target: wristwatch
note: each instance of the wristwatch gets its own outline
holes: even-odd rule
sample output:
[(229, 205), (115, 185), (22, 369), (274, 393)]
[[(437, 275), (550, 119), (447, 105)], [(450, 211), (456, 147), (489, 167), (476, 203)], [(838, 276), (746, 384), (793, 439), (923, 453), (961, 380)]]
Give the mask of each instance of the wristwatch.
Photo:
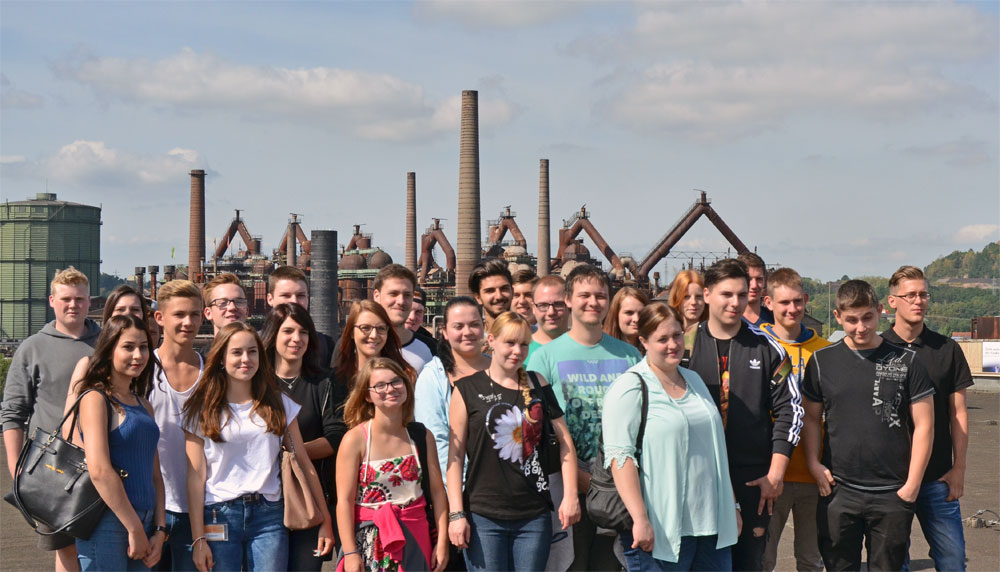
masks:
[(153, 528), (153, 534), (159, 532), (163, 532), (164, 536), (164, 543), (168, 540), (170, 535), (167, 527), (162, 525), (158, 525)]

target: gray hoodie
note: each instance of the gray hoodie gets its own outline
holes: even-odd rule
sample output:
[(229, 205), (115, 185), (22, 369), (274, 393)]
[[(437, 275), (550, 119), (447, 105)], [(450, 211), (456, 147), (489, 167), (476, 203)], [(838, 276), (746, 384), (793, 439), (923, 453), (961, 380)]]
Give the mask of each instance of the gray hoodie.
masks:
[(96, 323), (87, 319), (84, 334), (77, 339), (57, 331), (54, 321), (45, 325), (41, 331), (24, 340), (15, 352), (7, 375), (0, 412), (0, 421), (4, 430), (23, 428), (28, 423), (26, 438), (31, 436), (36, 426), (51, 432), (61, 420), (69, 385), (73, 371), (80, 358), (91, 355), (101, 330)]

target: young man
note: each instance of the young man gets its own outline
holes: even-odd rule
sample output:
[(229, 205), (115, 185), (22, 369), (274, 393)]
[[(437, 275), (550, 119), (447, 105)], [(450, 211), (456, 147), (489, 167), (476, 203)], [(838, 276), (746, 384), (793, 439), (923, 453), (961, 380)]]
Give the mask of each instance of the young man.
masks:
[(895, 324), (881, 336), (890, 343), (913, 350), (926, 368), (935, 391), (933, 398), (934, 414), (934, 438), (930, 457), (917, 498), (915, 512), (930, 548), (930, 554), (937, 570), (965, 570), (965, 545), (963, 527), (958, 499), (963, 495), (968, 439), (968, 420), (965, 392), (973, 383), (971, 372), (963, 352), (953, 340), (929, 329), (924, 322), (929, 302), (928, 285), (922, 270), (912, 266), (902, 266), (891, 276), (889, 283), (889, 304), (896, 312)]
[(217, 276), (205, 284), (203, 291), (204, 303), (204, 317), (212, 322), (215, 335), (229, 323), (246, 321), (248, 312), (248, 301), (239, 279), (234, 273), (224, 273)]
[[(797, 447), (793, 453), (785, 477), (784, 489), (774, 504), (763, 561), (763, 570), (774, 570), (776, 563), (778, 545), (790, 511), (794, 518), (794, 552), (797, 570), (822, 572), (823, 564), (818, 545), (816, 523), (816, 513), (819, 496), (817, 485), (808, 470), (803, 447)], [(801, 390), (801, 380), (807, 363), (813, 352), (830, 344), (813, 330), (801, 325), (809, 297), (804, 291), (801, 276), (791, 268), (781, 268), (768, 275), (764, 304), (774, 314), (774, 323), (762, 323), (760, 330), (781, 344), (791, 360), (794, 379)]]
[[(858, 570), (861, 565), (862, 542), (866, 540), (869, 570), (901, 570), (905, 560), (916, 500), (930, 455), (934, 431), (933, 388), (925, 368), (913, 351), (885, 342), (876, 332), (881, 306), (871, 285), (861, 280), (848, 280), (837, 290), (835, 316), (845, 333), (845, 339), (815, 352), (807, 365), (802, 388), (805, 399), (806, 418), (804, 444), (809, 469), (817, 483), (821, 497), (817, 512), (820, 550), (828, 570)], [(821, 421), (825, 430), (820, 462)]]
[(424, 319), (426, 312), (426, 308), (425, 304), (426, 300), (425, 292), (420, 287), (416, 287), (414, 291), (413, 300), (410, 315), (405, 323), (406, 328), (414, 333), (415, 337), (424, 343), (430, 350), (433, 355), (437, 355), (436, 349), (437, 341), (431, 333), (423, 327)]
[(537, 326), (529, 346), (529, 360), (532, 353), (542, 346), (554, 340), (568, 331), (570, 315), (566, 304), (565, 287), (565, 281), (559, 275), (548, 275), (536, 281), (532, 294), (532, 310)]
[[(268, 293), (266, 297), (266, 305), (270, 308), (283, 303), (295, 303), (307, 310), (309, 309), (309, 294), (308, 283), (305, 273), (296, 267), (287, 265), (276, 268), (268, 277)], [(335, 347), (335, 343), (331, 337), (321, 332), (317, 332), (319, 344), (318, 348), (320, 365), (325, 368), (330, 368)]]
[[(92, 355), (100, 330), (98, 324), (86, 318), (90, 304), (89, 281), (83, 273), (71, 266), (56, 273), (50, 284), (49, 303), (56, 317), (37, 333), (24, 340), (15, 351), (7, 376), (0, 413), (8, 468), (12, 476), (25, 438), (25, 430), (29, 438), (37, 428), (52, 432), (62, 418), (70, 380), (77, 362), (83, 357)], [(49, 536), (39, 535), (38, 545), (43, 551), (56, 551), (56, 571), (79, 570), (74, 538), (63, 533)]]
[(572, 325), (567, 333), (534, 351), (526, 368), (541, 374), (550, 383), (563, 411), (576, 449), (580, 467), (578, 474), (582, 518), (573, 528), (574, 560), (569, 570), (618, 570), (620, 565), (614, 555), (615, 537), (597, 534), (596, 527), (588, 517), (584, 500), (590, 484), (589, 463), (596, 456), (601, 430), (601, 412), (604, 395), (613, 381), (642, 358), (634, 347), (603, 333), (603, 322), (608, 310), (610, 285), (606, 274), (593, 266), (584, 264), (572, 269), (566, 280), (565, 302), (572, 312)]
[(185, 455), (185, 437), (181, 425), (181, 410), (200, 380), (203, 370), (203, 358), (192, 346), (203, 321), (203, 300), (197, 286), (188, 280), (173, 280), (160, 287), (157, 293), (157, 310), (153, 316), (163, 332), (163, 342), (155, 352), (161, 366), (154, 370), (153, 387), (149, 398), (160, 433), (158, 449), (164, 486), (167, 534), (168, 538), (164, 547), (163, 560), (159, 570), (194, 570), (191, 551), (186, 547), (192, 542), (187, 499), (187, 459)]
[(532, 309), (533, 301), (533, 291), (538, 279), (537, 273), (530, 269), (520, 270), (513, 274), (513, 292), (511, 306), (511, 310), (525, 317), (534, 328), (536, 323), (536, 319)]
[(404, 358), (419, 374), (425, 364), (431, 360), (434, 354), (426, 343), (417, 338), (414, 333), (406, 327), (406, 321), (411, 313), (416, 280), (416, 276), (410, 269), (398, 264), (390, 264), (381, 269), (375, 277), (373, 300), (386, 310), (393, 328), (400, 340), (402, 354)]
[(747, 306), (744, 312), (744, 318), (749, 324), (759, 327), (763, 322), (774, 323), (774, 317), (770, 310), (763, 303), (767, 278), (765, 261), (758, 255), (751, 252), (746, 252), (739, 255), (736, 259), (744, 264), (747, 269), (749, 286)]
[(689, 367), (702, 377), (719, 408), (725, 429), (731, 476), (737, 503), (743, 518), (742, 532), (732, 552), (733, 570), (761, 570), (767, 530), (774, 502), (782, 492), (784, 476), (792, 452), (799, 439), (802, 422), (801, 398), (796, 384), (788, 381), (792, 370), (790, 361), (779, 344), (761, 333), (742, 319), (747, 305), (749, 276), (743, 263), (733, 259), (724, 259), (713, 264), (705, 273), (704, 297), (709, 309), (708, 319), (697, 326)]
[(485, 330), (489, 331), (494, 319), (502, 313), (510, 310), (513, 293), (513, 279), (505, 261), (501, 259), (491, 259), (477, 264), (474, 268), (469, 278), (469, 287), (476, 300), (483, 308)]

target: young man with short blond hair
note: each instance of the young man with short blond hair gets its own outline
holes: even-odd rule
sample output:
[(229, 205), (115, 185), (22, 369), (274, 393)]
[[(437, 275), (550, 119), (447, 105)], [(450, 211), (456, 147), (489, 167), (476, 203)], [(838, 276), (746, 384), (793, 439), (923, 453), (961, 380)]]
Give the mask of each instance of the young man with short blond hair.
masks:
[(244, 290), (238, 277), (231, 273), (221, 273), (204, 285), (203, 292), (205, 318), (211, 321), (216, 335), (227, 325), (234, 322), (245, 322), (248, 314), (248, 301)]
[(888, 303), (895, 311), (894, 326), (881, 334), (884, 339), (898, 346), (913, 350), (926, 367), (935, 391), (933, 398), (934, 414), (934, 439), (930, 457), (916, 502), (915, 513), (930, 548), (929, 554), (938, 570), (965, 570), (965, 540), (959, 500), (963, 495), (968, 439), (968, 415), (966, 405), (966, 389), (974, 384), (964, 353), (955, 341), (930, 329), (924, 322), (930, 299), (926, 277), (918, 267), (902, 266), (890, 278)]
[[(82, 273), (71, 266), (56, 273), (51, 282), (49, 301), (56, 318), (19, 345), (12, 359), (6, 380), (0, 412), (5, 450), (9, 469), (12, 476), (25, 438), (25, 430), (30, 437), (38, 428), (52, 432), (62, 418), (69, 385), (75, 366), (81, 358), (91, 356), (101, 328), (87, 317), (90, 304), (89, 279)], [(79, 570), (74, 538), (66, 534), (39, 535), (38, 545), (43, 551), (56, 551), (56, 570)], [(47, 530), (42, 524), (39, 532)]]
[(814, 352), (807, 365), (802, 386), (805, 405), (804, 445), (809, 469), (818, 486), (821, 497), (816, 514), (820, 549), (827, 570), (860, 570), (863, 542), (867, 549), (869, 570), (900, 570), (904, 566), (916, 501), (931, 452), (934, 430), (933, 387), (926, 370), (914, 351), (891, 344), (876, 334), (881, 307), (872, 285), (862, 280), (848, 280), (837, 289), (835, 316), (846, 336), (838, 342)]

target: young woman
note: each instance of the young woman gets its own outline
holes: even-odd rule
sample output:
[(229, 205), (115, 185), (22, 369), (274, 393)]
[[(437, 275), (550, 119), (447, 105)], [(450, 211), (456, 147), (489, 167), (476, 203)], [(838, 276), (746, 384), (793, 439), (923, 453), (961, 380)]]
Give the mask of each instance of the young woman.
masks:
[[(166, 535), (163, 485), (156, 448), (159, 432), (146, 397), (149, 393), (154, 362), (150, 355), (150, 340), (143, 321), (130, 314), (111, 316), (105, 323), (84, 375), (75, 385), (82, 396), (79, 412), (79, 424), (91, 479), (108, 508), (90, 539), (76, 541), (79, 562), (82, 570), (147, 570), (158, 562)], [(123, 480), (112, 465), (128, 472), (128, 477)]]
[[(739, 505), (735, 503), (729, 472), (722, 420), (707, 388), (697, 373), (678, 366), (683, 350), (683, 332), (680, 315), (675, 309), (661, 302), (655, 302), (640, 312), (639, 337), (646, 350), (646, 358), (614, 381), (604, 399), (602, 421), (605, 461), (610, 466), (616, 487), (634, 523), (631, 531), (623, 532), (620, 537), (629, 571), (666, 570), (732, 570), (730, 546), (736, 543), (739, 529)], [(635, 444), (640, 423), (642, 381), (648, 387), (648, 412), (641, 458), (637, 468)]]
[(480, 352), (484, 328), (479, 306), (472, 297), (460, 296), (451, 299), (445, 306), (443, 336), (438, 345), (438, 355), (425, 365), (417, 379), (415, 391), (415, 419), (426, 426), (434, 436), (442, 475), (446, 474), (449, 437), (449, 420), (448, 413), (452, 391), (457, 380), (488, 368), (491, 359)]
[[(547, 479), (542, 463), (544, 427), (546, 418), (552, 423), (559, 443), (564, 496), (557, 512), (564, 530), (580, 519), (580, 508), (577, 492), (576, 453), (555, 394), (544, 378), (537, 376), (537, 385), (530, 382), (523, 366), (531, 336), (531, 328), (524, 318), (513, 312), (505, 312), (495, 319), (486, 338), (494, 355), (489, 368), (458, 380), (451, 398), (450, 415), (451, 434), (447, 475), (450, 512), (448, 534), (453, 544), (465, 550), (467, 570), (543, 570), (547, 562), (552, 535), (551, 504)], [(467, 455), (468, 463), (463, 493), (463, 466)]]
[(399, 338), (391, 325), (388, 315), (381, 305), (369, 300), (360, 300), (353, 303), (338, 344), (334, 366), (334, 383), (340, 383), (350, 390), (353, 386), (353, 378), (368, 359), (380, 356), (389, 358), (403, 365), (413, 379), (417, 375), (401, 355)]
[(643, 351), (642, 345), (638, 342), (638, 316), (642, 309), (649, 304), (649, 299), (646, 294), (632, 287), (626, 287), (620, 289), (612, 299), (604, 325), (605, 333), (620, 340), (625, 341)]
[(690, 358), (690, 352), (693, 347), (697, 324), (708, 319), (708, 308), (704, 298), (704, 281), (700, 274), (693, 270), (682, 270), (676, 276), (673, 281), (668, 295), (669, 305), (678, 311), (682, 318), (684, 335), (684, 354), (680, 365), (687, 368)]
[[(344, 553), (337, 570), (352, 572), (394, 570), (443, 570), (448, 561), (448, 539), (445, 533), (447, 504), (432, 435), (418, 423), (412, 423), (414, 398), (410, 374), (394, 359), (375, 357), (367, 361), (357, 375), (345, 408), (345, 420), (351, 428), (344, 437), (337, 458), (337, 522)], [(432, 545), (431, 521), (438, 532), (436, 544)], [(433, 509), (433, 517), (426, 506), (429, 501)]]
[[(278, 390), (261, 341), (252, 327), (239, 321), (223, 327), (216, 337), (206, 360), (204, 376), (183, 408), (186, 442), (188, 503), (192, 537), (193, 560), (199, 571), (284, 570), (288, 561), (288, 538), (283, 523), (283, 508), (279, 457), (283, 438), (297, 451), (306, 451), (296, 418), (301, 407)], [(332, 523), (327, 507), (322, 505), (323, 519), (315, 546), (318, 555), (326, 555), (333, 546)], [(322, 499), (322, 490), (312, 463), (301, 463), (314, 496)]]
[[(274, 306), (266, 319), (263, 329), (263, 341), (268, 361), (273, 367), (282, 392), (296, 402), (301, 408), (296, 419), (305, 445), (301, 453), (312, 460), (329, 505), (335, 501), (334, 478), (335, 455), (346, 430), (342, 416), (337, 407), (347, 398), (342, 384), (332, 385), (328, 373), (319, 367), (318, 335), (308, 311), (299, 305), (286, 303)], [(300, 571), (320, 571), (324, 559), (316, 556), (315, 552), (320, 526), (311, 529), (290, 531), (287, 570)]]
[(134, 288), (126, 284), (118, 285), (108, 296), (104, 308), (102, 319), (102, 325), (107, 324), (112, 315), (132, 314), (141, 320), (145, 321), (149, 312), (149, 305), (146, 299), (139, 294)]

